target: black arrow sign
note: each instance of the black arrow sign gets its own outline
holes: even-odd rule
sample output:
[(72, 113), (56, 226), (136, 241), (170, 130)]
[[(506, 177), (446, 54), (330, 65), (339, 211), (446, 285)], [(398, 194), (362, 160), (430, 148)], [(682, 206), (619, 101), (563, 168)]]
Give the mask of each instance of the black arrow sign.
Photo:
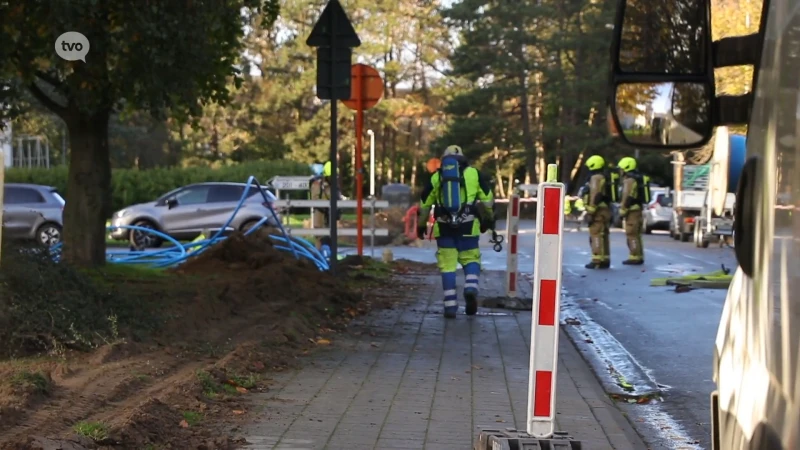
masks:
[(331, 143), (329, 159), (331, 163), (329, 220), (330, 228), (330, 271), (335, 275), (338, 256), (338, 229), (337, 225), (339, 189), (338, 172), (338, 153), (337, 106), (338, 100), (348, 100), (351, 94), (350, 79), (352, 48), (361, 46), (361, 42), (353, 26), (339, 1), (340, 0), (330, 0), (325, 7), (306, 41), (308, 46), (317, 48), (317, 98), (331, 100), (331, 116), (330, 123)]
[(350, 48), (359, 47), (361, 42), (349, 18), (338, 0), (330, 0), (323, 10), (318, 20), (307, 39), (306, 44), (311, 47), (329, 47)]

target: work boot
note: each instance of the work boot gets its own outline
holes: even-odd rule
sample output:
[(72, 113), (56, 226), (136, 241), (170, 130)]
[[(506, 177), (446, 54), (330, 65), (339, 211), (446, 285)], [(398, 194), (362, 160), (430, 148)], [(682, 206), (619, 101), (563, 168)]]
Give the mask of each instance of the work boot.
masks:
[(600, 262), (593, 261), (585, 265), (585, 268), (590, 269), (606, 269), (610, 268), (610, 262), (606, 261)]
[(464, 295), (466, 304), (465, 311), (466, 315), (475, 315), (478, 309), (477, 296), (477, 292), (471, 289), (464, 291)]
[(450, 319), (456, 318), (457, 313), (458, 309), (458, 306), (448, 306), (444, 307), (444, 317)]
[(628, 260), (623, 261), (622, 264), (625, 265), (640, 265), (644, 264), (644, 260), (626, 259)]

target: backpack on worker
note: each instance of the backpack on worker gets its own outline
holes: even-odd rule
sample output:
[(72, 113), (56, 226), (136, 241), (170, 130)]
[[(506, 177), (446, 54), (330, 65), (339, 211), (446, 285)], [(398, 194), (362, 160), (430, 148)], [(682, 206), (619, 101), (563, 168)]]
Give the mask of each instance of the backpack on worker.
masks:
[(459, 219), (463, 212), (463, 204), (466, 199), (461, 198), (461, 191), (465, 184), (461, 162), (461, 158), (457, 155), (446, 155), (441, 160), (441, 165), (438, 171), (440, 180), (441, 204), (436, 209), (439, 217), (446, 217), (451, 225), (457, 225), (461, 222)]
[(615, 203), (619, 202), (619, 195), (621, 186), (620, 179), (620, 174), (616, 171), (606, 170), (605, 174), (606, 178), (606, 182), (605, 195), (607, 201), (611, 203)]

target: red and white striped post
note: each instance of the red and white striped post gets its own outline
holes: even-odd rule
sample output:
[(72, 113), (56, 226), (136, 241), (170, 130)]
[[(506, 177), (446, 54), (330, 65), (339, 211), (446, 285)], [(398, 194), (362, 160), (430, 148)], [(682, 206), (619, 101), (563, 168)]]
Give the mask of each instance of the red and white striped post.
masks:
[(539, 185), (537, 197), (537, 208), (532, 313), (532, 327), (528, 402), (527, 433), (533, 437), (545, 439), (553, 436), (555, 413), (557, 368), (558, 364), (559, 320), (562, 267), (564, 184), (556, 182), (557, 165), (552, 164), (548, 166), (548, 181)]
[(506, 283), (506, 297), (512, 298), (517, 296), (518, 262), (518, 258), (517, 254), (518, 248), (519, 221), (520, 207), (520, 195), (514, 192), (509, 199), (506, 226), (507, 224), (507, 239), (508, 243), (506, 268), (507, 266)]

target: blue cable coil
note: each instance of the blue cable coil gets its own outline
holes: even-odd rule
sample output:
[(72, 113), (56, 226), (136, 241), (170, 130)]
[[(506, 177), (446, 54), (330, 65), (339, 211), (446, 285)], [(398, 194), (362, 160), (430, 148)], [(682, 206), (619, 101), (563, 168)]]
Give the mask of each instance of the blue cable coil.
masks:
[[(264, 199), (264, 203), (269, 209), (271, 217), (265, 216), (243, 234), (247, 236), (254, 232), (266, 223), (272, 217), (282, 234), (270, 235), (276, 249), (291, 252), (297, 260), (303, 258), (310, 261), (321, 271), (330, 270), (328, 261), (317, 248), (307, 241), (291, 236), (287, 233), (260, 184), (254, 176), (249, 176), (244, 192), (237, 205), (227, 222), (210, 238), (184, 244), (164, 233), (150, 228), (135, 226), (110, 226), (106, 230), (126, 229), (149, 233), (174, 245), (166, 248), (149, 251), (141, 251), (117, 249), (107, 249), (107, 261), (116, 264), (136, 264), (159, 268), (164, 268), (177, 266), (192, 256), (197, 255), (227, 238), (223, 235), (223, 230), (227, 229), (246, 200), (251, 187), (256, 186)], [(60, 259), (62, 242), (51, 247), (51, 252), (56, 260)]]

